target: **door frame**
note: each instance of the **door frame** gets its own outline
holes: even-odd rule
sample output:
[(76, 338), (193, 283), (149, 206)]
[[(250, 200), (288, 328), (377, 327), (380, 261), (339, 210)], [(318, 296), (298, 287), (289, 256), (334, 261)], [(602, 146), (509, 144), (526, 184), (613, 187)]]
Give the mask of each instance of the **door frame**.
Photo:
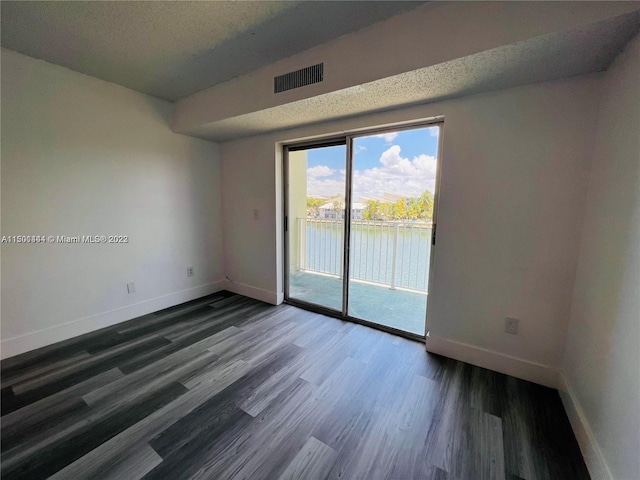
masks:
[[(282, 147), (282, 167), (283, 223), (282, 227), (283, 243), (283, 281), (284, 303), (343, 320), (363, 325), (424, 343), (429, 333), (429, 307), (431, 303), (428, 297), (425, 319), (425, 335), (420, 335), (348, 315), (349, 287), (350, 236), (352, 209), (353, 171), (352, 147), (353, 139), (377, 134), (437, 126), (439, 127), (435, 182), (434, 202), (432, 222), (432, 233), (428, 279), (429, 290), (431, 293), (434, 277), (433, 267), (437, 234), (437, 220), (444, 132), (444, 116), (431, 119), (387, 125), (382, 127), (358, 129), (344, 132), (340, 135), (327, 136), (296, 142), (283, 142)], [(307, 149), (333, 146), (346, 145), (346, 172), (343, 250), (343, 272), (342, 311), (337, 310), (290, 297), (289, 293), (289, 248), (290, 244), (288, 211), (289, 207), (289, 152)]]

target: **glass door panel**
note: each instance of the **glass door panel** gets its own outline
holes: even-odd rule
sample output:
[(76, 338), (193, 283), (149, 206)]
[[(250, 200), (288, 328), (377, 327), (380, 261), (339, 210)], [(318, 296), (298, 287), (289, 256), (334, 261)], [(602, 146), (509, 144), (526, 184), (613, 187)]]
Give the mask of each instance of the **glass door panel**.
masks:
[(287, 200), (288, 234), (288, 298), (343, 312), (343, 265), (346, 176), (346, 164), (347, 158), (346, 145), (334, 145), (313, 147), (289, 151), (287, 165), (288, 196)]
[(348, 315), (364, 320), (421, 336), (425, 334), (426, 312), (431, 250), (433, 209), (437, 167), (439, 126), (425, 127), (353, 138), (349, 274)]
[[(330, 143), (318, 143), (311, 146), (293, 146), (285, 149), (286, 195), (286, 274), (285, 299), (301, 306), (321, 307), (342, 318), (360, 321), (417, 336), (425, 336), (427, 305), (435, 212), (436, 183), (441, 124), (432, 124), (425, 127), (341, 137)], [(344, 258), (347, 241), (349, 258)]]

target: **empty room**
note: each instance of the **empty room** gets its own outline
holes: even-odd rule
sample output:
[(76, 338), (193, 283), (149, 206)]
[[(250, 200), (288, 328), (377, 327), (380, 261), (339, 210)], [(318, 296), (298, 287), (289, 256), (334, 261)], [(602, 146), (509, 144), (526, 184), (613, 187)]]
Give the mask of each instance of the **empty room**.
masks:
[(255, 1), (1, 1), (1, 119), (0, 478), (5, 479), (238, 479), (639, 480), (640, 472), (640, 2)]

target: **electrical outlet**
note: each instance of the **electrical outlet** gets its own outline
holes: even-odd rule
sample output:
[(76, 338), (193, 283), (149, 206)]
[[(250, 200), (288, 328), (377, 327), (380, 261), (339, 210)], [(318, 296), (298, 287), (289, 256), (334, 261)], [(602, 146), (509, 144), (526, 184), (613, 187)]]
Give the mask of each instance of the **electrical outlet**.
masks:
[(519, 319), (515, 318), (507, 317), (505, 320), (505, 332), (511, 334), (516, 335), (518, 334), (519, 324)]
[(193, 277), (194, 275), (194, 267), (187, 267), (187, 276), (189, 277)]
[(131, 294), (136, 292), (136, 290), (135, 283), (133, 282), (129, 282), (131, 283), (127, 283), (127, 288), (128, 294)]

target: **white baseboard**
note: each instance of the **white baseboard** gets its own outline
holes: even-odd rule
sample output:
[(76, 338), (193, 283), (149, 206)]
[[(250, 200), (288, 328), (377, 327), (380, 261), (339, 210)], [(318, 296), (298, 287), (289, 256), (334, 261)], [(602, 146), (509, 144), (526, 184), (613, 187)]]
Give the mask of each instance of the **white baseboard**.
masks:
[(44, 329), (13, 337), (3, 339), (0, 343), (0, 358), (7, 358), (100, 329), (160, 310), (208, 295), (224, 289), (226, 281), (219, 281), (165, 295), (131, 305), (85, 317)]
[(613, 480), (613, 477), (604, 458), (591, 428), (572, 387), (568, 380), (562, 371), (560, 371), (560, 385), (558, 389), (563, 404), (584, 459), (590, 475), (593, 480)]
[(281, 294), (238, 282), (233, 282), (225, 281), (224, 289), (234, 293), (258, 300), (274, 305), (279, 305), (282, 301), (283, 296)]
[(494, 351), (445, 338), (429, 335), (426, 339), (426, 351), (438, 354), (515, 377), (553, 388), (558, 388), (559, 382), (559, 370), (554, 367), (533, 362)]

